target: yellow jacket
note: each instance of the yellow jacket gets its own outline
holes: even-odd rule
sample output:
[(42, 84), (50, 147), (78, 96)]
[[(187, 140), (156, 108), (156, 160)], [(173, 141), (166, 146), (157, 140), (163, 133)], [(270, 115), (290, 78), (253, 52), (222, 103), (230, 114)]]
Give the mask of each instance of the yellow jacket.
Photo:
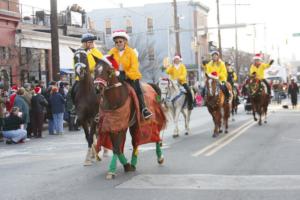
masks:
[(126, 45), (124, 52), (122, 56), (120, 56), (119, 51), (116, 47), (115, 49), (115, 47), (110, 50), (108, 54), (111, 55), (112, 55), (119, 65), (122, 65), (124, 71), (126, 75), (129, 79), (134, 80), (141, 79), (142, 77), (142, 75), (139, 70), (139, 64), (137, 56), (133, 49)]
[(222, 60), (217, 61), (219, 62), (215, 62), (211, 61), (204, 66), (204, 67), (206, 74), (211, 74), (213, 72), (217, 72), (218, 76), (219, 76), (219, 80), (222, 82), (223, 81), (227, 81), (227, 70), (225, 64)]
[(166, 73), (170, 75), (172, 80), (178, 80), (180, 84), (184, 84), (187, 83), (187, 73), (186, 66), (182, 63), (181, 62), (177, 70), (174, 65), (169, 66), (166, 70)]
[[(87, 58), (89, 66), (89, 71), (90, 69), (91, 74), (94, 74), (94, 70), (96, 65), (96, 63), (93, 57), (93, 56), (97, 58), (101, 59), (103, 58), (103, 54), (96, 48), (93, 48), (87, 51)], [(79, 77), (77, 76), (76, 75), (75, 80), (79, 80)]]
[(256, 77), (260, 80), (264, 79), (264, 70), (270, 67), (270, 65), (266, 63), (261, 63), (257, 68), (256, 66), (252, 64), (250, 68), (250, 75), (252, 75), (255, 71), (256, 73)]
[(238, 79), (236, 74), (235, 71), (231, 70), (228, 70), (227, 74), (228, 72), (228, 74), (231, 73), (233, 74), (233, 81), (236, 82), (237, 80)]

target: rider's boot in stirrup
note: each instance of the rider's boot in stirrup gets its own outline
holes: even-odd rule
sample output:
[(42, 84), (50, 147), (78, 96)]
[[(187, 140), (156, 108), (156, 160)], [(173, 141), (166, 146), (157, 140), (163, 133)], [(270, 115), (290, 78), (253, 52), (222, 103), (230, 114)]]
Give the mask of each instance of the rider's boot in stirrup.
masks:
[(138, 95), (139, 103), (140, 103), (140, 107), (142, 114), (144, 118), (145, 119), (149, 119), (152, 115), (152, 114), (148, 109), (145, 104), (144, 99), (144, 98), (143, 94), (139, 94), (141, 95)]

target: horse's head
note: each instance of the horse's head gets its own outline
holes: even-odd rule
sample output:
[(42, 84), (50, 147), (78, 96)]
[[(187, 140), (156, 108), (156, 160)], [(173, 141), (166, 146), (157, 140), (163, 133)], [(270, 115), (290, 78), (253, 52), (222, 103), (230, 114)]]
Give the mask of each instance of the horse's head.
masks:
[(73, 56), (74, 61), (75, 71), (75, 75), (79, 77), (79, 80), (81, 80), (85, 78), (87, 74), (90, 74), (88, 62), (87, 57), (87, 52), (82, 48), (76, 49), (78, 50), (71, 49), (74, 53), (74, 58)]
[(119, 82), (117, 76), (116, 72), (113, 66), (112, 67), (112, 63), (116, 62), (113, 57), (112, 55), (110, 56), (108, 56), (103, 59), (96, 60), (98, 61), (97, 62), (95, 69), (95, 83), (99, 84), (100, 87), (104, 87), (105, 88), (114, 84), (118, 82)]
[(162, 95), (170, 96), (174, 94), (175, 93), (176, 93), (180, 92), (179, 87), (177, 82), (172, 80), (168, 78), (161, 78), (159, 82), (159, 86), (161, 90)]
[(218, 97), (220, 93), (219, 80), (214, 78), (212, 78), (208, 76), (207, 77), (205, 86), (206, 88), (206, 92), (208, 97)]

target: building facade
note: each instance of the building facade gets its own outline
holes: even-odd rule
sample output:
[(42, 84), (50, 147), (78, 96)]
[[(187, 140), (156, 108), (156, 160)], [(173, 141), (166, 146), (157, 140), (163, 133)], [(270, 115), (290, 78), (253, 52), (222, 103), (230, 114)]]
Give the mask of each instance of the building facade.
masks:
[[(161, 68), (164, 58), (168, 57), (170, 62), (175, 53), (174, 15), (174, 6), (170, 3), (157, 3), (153, 4), (147, 4), (142, 7), (119, 8), (105, 9), (96, 9), (87, 14), (95, 21), (97, 28), (104, 31), (107, 48), (111, 48), (113, 45), (111, 38), (112, 31), (118, 29), (126, 29), (131, 38), (129, 43), (139, 51), (139, 58), (144, 79), (148, 81), (156, 82), (161, 72)], [(190, 81), (196, 81), (199, 73), (199, 63), (201, 63), (201, 57), (207, 56), (208, 52), (207, 32), (205, 30), (207, 23), (207, 16), (209, 9), (201, 3), (192, 1), (177, 2), (177, 10), (180, 26), (180, 42), (182, 58), (188, 69), (190, 71), (189, 76)]]

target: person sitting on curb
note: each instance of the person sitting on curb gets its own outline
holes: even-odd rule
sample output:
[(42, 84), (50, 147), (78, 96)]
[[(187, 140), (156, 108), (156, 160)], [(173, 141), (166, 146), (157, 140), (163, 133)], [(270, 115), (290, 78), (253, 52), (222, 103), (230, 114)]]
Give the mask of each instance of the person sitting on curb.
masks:
[(21, 124), (24, 124), (24, 122), (21, 116), (23, 114), (19, 112), (19, 108), (17, 107), (13, 107), (11, 112), (9, 116), (4, 118), (3, 137), (7, 139), (6, 144), (10, 144), (15, 143), (15, 144), (19, 143), (23, 143), (27, 136), (27, 131), (21, 128)]

